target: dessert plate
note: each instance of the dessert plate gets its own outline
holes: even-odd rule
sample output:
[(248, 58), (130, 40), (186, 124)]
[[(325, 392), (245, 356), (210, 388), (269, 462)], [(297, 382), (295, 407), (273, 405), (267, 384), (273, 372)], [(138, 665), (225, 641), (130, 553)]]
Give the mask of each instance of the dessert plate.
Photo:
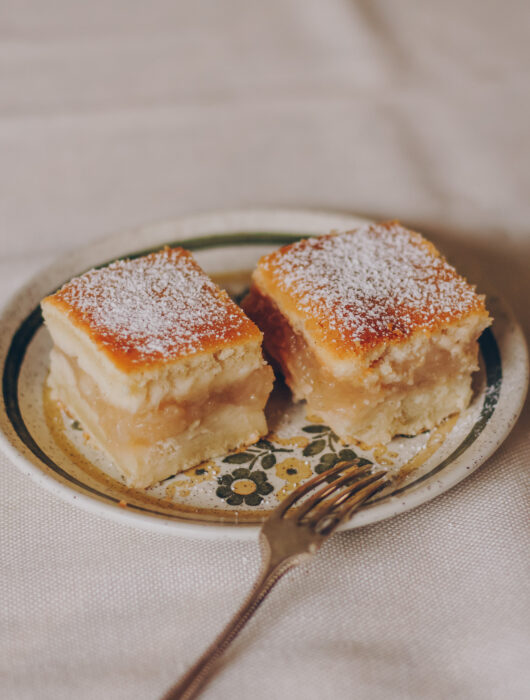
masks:
[(72, 420), (51, 401), (45, 388), (51, 339), (43, 325), (38, 302), (75, 275), (119, 258), (139, 256), (164, 245), (181, 245), (193, 251), (200, 265), (238, 300), (245, 292), (251, 270), (261, 255), (301, 237), (354, 227), (366, 221), (353, 216), (309, 211), (275, 210), (248, 210), (196, 216), (130, 230), (106, 238), (68, 256), (37, 275), (16, 294), (1, 314), (0, 365), (4, 400), (0, 405), (0, 445), (20, 468), (55, 493), (94, 512), (136, 525), (166, 532), (205, 537), (255, 538), (259, 528), (258, 524), (288, 493), (313, 474), (325, 471), (342, 458), (385, 467), (396, 476), (392, 487), (380, 493), (345, 526), (352, 528), (380, 521), (430, 500), (467, 476), (490, 456), (511, 430), (522, 407), (528, 380), (528, 356), (523, 333), (500, 298), (488, 293), (487, 304), (496, 321), (480, 338), (480, 370), (474, 378), (474, 399), (466, 412), (448, 419), (437, 429), (415, 437), (399, 436), (386, 446), (369, 447), (360, 443), (343, 445), (329, 427), (305, 415), (304, 404), (293, 404), (288, 390), (278, 381), (267, 408), (270, 434), (255, 445), (202, 464), (146, 490), (127, 488), (110, 461), (93, 446), (78, 422)]

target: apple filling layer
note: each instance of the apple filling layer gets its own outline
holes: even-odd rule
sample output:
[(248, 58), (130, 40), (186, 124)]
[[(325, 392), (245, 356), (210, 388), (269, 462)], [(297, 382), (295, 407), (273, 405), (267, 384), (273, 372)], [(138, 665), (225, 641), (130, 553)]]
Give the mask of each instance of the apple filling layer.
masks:
[(76, 387), (83, 400), (87, 402), (98, 417), (99, 427), (107, 437), (116, 443), (129, 446), (144, 446), (179, 435), (185, 431), (193, 424), (219, 409), (222, 405), (236, 405), (249, 411), (263, 409), (271, 389), (268, 367), (264, 366), (253, 371), (243, 379), (222, 389), (196, 397), (178, 402), (173, 399), (161, 402), (156, 410), (129, 412), (108, 402), (97, 384), (79, 365), (76, 360), (55, 348), (54, 353), (67, 363)]
[(226, 386), (187, 400), (162, 400), (157, 409), (141, 410), (132, 413), (108, 402), (96, 382), (79, 365), (76, 359), (54, 347), (51, 359), (50, 385), (57, 399), (63, 402), (89, 431), (99, 445), (115, 460), (119, 462), (125, 472), (136, 473), (141, 481), (142, 465), (153, 461), (158, 446), (175, 443), (172, 452), (178, 460), (179, 470), (188, 466), (186, 454), (195, 455), (212, 442), (212, 430), (222, 429), (224, 442), (219, 442), (219, 452), (238, 447), (240, 443), (235, 436), (234, 428), (238, 431), (245, 429), (248, 442), (255, 441), (265, 430), (263, 410), (272, 387), (272, 373), (267, 364), (251, 371), (243, 378)]

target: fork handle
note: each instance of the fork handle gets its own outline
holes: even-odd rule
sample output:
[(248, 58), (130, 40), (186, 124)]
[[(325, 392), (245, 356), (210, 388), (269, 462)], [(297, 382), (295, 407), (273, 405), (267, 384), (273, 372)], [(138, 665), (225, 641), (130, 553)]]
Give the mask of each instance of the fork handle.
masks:
[(165, 693), (161, 700), (189, 700), (195, 697), (203, 685), (210, 677), (215, 669), (215, 664), (246, 624), (274, 586), (284, 574), (298, 563), (297, 559), (292, 558), (273, 564), (269, 559), (264, 565), (252, 590), (239, 609), (220, 634), (182, 678)]

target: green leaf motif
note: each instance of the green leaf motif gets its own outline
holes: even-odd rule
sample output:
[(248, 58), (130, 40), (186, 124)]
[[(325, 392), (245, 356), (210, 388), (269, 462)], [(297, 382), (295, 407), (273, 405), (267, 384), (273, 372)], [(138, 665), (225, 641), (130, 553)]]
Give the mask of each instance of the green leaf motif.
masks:
[(243, 501), (243, 496), (239, 494), (233, 493), (228, 499), (227, 497), (226, 503), (233, 506), (241, 505)]
[(254, 447), (264, 450), (270, 450), (274, 449), (274, 445), (269, 441), (263, 438), (256, 443), (255, 443)]
[(255, 482), (257, 484), (259, 483), (267, 480), (267, 475), (263, 472), (257, 471), (250, 474), (249, 478)]
[(258, 489), (257, 489), (259, 494), (266, 495), (272, 492), (274, 489), (273, 485), (268, 482), (263, 482), (258, 485)]
[(339, 451), (339, 455), (340, 459), (345, 460), (352, 460), (357, 458), (356, 454), (353, 450), (349, 449), (343, 449)]
[(251, 453), (241, 452), (242, 453), (237, 453), (229, 455), (223, 459), (223, 463), (236, 464), (242, 464), (247, 462), (251, 460), (253, 456)]
[(328, 428), (328, 426), (322, 425), (309, 425), (302, 428), (303, 431), (309, 433), (321, 433), (325, 432)]
[(276, 464), (276, 457), (272, 454), (267, 454), (262, 458), (261, 463), (262, 468), (266, 469), (270, 469), (272, 467)]
[(358, 457), (360, 458), (357, 458), (357, 466), (361, 467), (362, 466), (373, 464), (373, 462), (367, 459)]
[(238, 479), (242, 479), (249, 478), (251, 474), (250, 470), (247, 468), (241, 468), (236, 469), (232, 472), (232, 476), (234, 480)]
[(325, 439), (317, 439), (310, 443), (304, 448), (303, 453), (304, 456), (313, 456), (319, 454), (325, 447)]
[(329, 452), (322, 455), (321, 454), (320, 461), (324, 464), (325, 464), (330, 467), (337, 463), (339, 459), (335, 453), (333, 453)]
[[(255, 506), (259, 505), (262, 501), (263, 500), (260, 495), (256, 492), (257, 493), (250, 494), (246, 496), (244, 500), (246, 504), (251, 506)], [(230, 499), (226, 502), (230, 503)]]
[(322, 463), (318, 463), (320, 464), (317, 464), (314, 470), (316, 474), (320, 474), (328, 470), (330, 467), (329, 465)]

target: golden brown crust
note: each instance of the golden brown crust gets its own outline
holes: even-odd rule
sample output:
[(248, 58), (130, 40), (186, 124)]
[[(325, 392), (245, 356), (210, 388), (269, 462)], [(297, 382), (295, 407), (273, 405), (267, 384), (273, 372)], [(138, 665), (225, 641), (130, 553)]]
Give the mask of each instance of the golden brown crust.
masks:
[(52, 307), (67, 318), (68, 322), (87, 335), (95, 344), (121, 371), (132, 372), (182, 360), (196, 354), (214, 352), (262, 338), (258, 328), (230, 298), (227, 293), (216, 286), (202, 270), (189, 252), (181, 248), (165, 249), (138, 259), (118, 261), (104, 268), (89, 271), (65, 284), (59, 291), (43, 300), (43, 309)]
[(380, 345), (402, 341), (419, 331), (432, 333), (472, 314), (478, 314), (488, 318), (483, 296), (476, 294), (473, 287), (450, 266), (431, 243), (418, 234), (404, 228), (396, 222), (386, 222), (339, 234), (334, 233), (288, 245), (262, 258), (254, 272), (250, 300), (244, 305), (251, 317), (260, 325), (259, 313), (252, 312), (252, 305), (260, 307), (259, 296), (270, 297), (292, 325), (337, 359), (363, 354)]

